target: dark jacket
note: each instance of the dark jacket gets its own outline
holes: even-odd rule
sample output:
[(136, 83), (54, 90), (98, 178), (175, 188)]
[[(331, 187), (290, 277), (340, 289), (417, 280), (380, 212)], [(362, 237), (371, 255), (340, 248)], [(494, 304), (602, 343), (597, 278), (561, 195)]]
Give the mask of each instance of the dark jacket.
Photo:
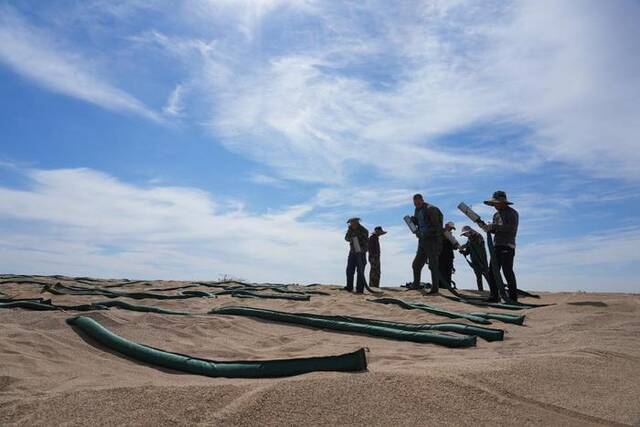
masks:
[(368, 246), (369, 256), (372, 257), (379, 257), (380, 255), (380, 250), (379, 237), (377, 234), (373, 234), (369, 237)]
[(368, 239), (369, 233), (367, 229), (360, 224), (355, 230), (349, 227), (345, 236), (345, 240), (350, 243), (350, 252), (355, 252), (355, 249), (352, 240), (353, 237), (357, 237), (362, 253), (366, 252), (368, 249)]
[(454, 256), (454, 248), (452, 243), (448, 239), (444, 238), (442, 244), (442, 249), (440, 255), (439, 254), (441, 264), (445, 265), (449, 265), (453, 266)]
[(514, 248), (516, 247), (516, 238), (519, 220), (519, 215), (516, 210), (508, 206), (505, 209), (499, 210), (493, 215), (493, 222), (491, 226), (491, 233), (495, 233), (494, 244), (496, 246), (508, 246)]
[(443, 233), (443, 215), (438, 207), (425, 203), (422, 207), (415, 209), (414, 216), (412, 219), (418, 228), (417, 235), (420, 240), (431, 239), (442, 239)]
[(468, 242), (461, 246), (461, 252), (465, 255), (470, 255), (471, 261), (474, 271), (483, 272), (488, 271), (488, 261), (484, 238), (480, 233), (474, 233), (469, 236), (467, 241)]

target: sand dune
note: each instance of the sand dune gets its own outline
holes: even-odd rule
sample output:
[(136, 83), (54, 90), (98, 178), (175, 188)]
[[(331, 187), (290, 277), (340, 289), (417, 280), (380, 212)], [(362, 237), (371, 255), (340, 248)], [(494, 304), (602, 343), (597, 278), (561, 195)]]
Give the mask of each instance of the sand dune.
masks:
[[(64, 322), (72, 312), (38, 312), (19, 309), (0, 309), (0, 425), (96, 425), (220, 424), (245, 425), (496, 425), (640, 425), (640, 294), (543, 293), (541, 300), (530, 301), (556, 304), (526, 311), (526, 326), (493, 323), (507, 332), (504, 342), (478, 341), (477, 348), (457, 349), (307, 328), (233, 316), (173, 316), (112, 309), (85, 313), (123, 337), (159, 348), (217, 360), (255, 360), (339, 354), (367, 346), (368, 373), (318, 372), (289, 378), (252, 380), (201, 377), (153, 367), (113, 353), (80, 336)], [(171, 309), (204, 313), (217, 306), (240, 305), (324, 314), (341, 314), (407, 322), (441, 322), (450, 320), (426, 313), (368, 302), (371, 296), (355, 296), (324, 285), (330, 296), (313, 296), (309, 302), (234, 298), (129, 301)], [(106, 299), (102, 297), (42, 294), (40, 285), (27, 283), (2, 283), (0, 291), (14, 298), (45, 297), (58, 304), (75, 304)], [(430, 303), (457, 311), (479, 311), (474, 307), (439, 297), (424, 297), (415, 291), (387, 291), (389, 296)], [(178, 287), (186, 282), (158, 281), (131, 285), (125, 290)], [(62, 279), (38, 278), (51, 284)]]

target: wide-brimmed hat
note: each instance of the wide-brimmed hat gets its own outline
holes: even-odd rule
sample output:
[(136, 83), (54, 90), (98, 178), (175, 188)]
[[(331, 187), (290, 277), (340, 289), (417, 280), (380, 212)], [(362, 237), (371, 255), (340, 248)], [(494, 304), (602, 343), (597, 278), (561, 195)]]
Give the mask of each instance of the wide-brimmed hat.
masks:
[(466, 236), (474, 232), (474, 231), (470, 226), (466, 225), (461, 229), (461, 235)]
[(347, 220), (347, 224), (350, 224), (352, 222), (359, 222), (361, 219), (358, 217), (352, 217)]
[(388, 234), (387, 233), (387, 232), (383, 230), (384, 229), (380, 226), (377, 226), (374, 228), (374, 232), (380, 235)]
[(445, 228), (448, 227), (451, 229), (455, 230), (456, 229), (455, 226), (454, 222), (450, 222), (452, 221), (445, 223)]
[(506, 193), (503, 191), (495, 191), (493, 194), (492, 199), (483, 201), (485, 202), (483, 203), (487, 205), (493, 206), (499, 203), (504, 203), (508, 205), (514, 204), (512, 202), (508, 201)]

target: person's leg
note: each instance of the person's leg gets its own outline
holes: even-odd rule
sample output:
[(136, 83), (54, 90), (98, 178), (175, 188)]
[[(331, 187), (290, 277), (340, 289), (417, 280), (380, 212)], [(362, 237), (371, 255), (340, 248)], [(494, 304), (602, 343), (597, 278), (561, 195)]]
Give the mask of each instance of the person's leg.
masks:
[(506, 246), (501, 246), (496, 248), (497, 255), (499, 259), (501, 268), (506, 280), (508, 289), (509, 297), (512, 301), (517, 301), (517, 286), (515, 274), (513, 270), (513, 265), (514, 261), (515, 251), (513, 248)]
[(425, 264), (426, 260), (427, 260), (425, 251), (423, 245), (419, 245), (414, 259), (412, 264), (413, 276), (413, 284), (416, 288), (420, 285), (421, 281), (421, 273), (422, 269)]
[(349, 253), (347, 266), (346, 271), (346, 289), (353, 292), (354, 275), (356, 271), (356, 261), (354, 253)]
[(450, 266), (450, 261), (447, 256), (442, 252), (439, 257), (439, 271), (441, 275), (441, 281), (439, 284), (440, 287), (449, 288), (451, 281), (452, 270)]
[(364, 253), (355, 254), (357, 259), (356, 269), (357, 273), (356, 292), (359, 293), (363, 293), (366, 286), (365, 270), (366, 262), (366, 258)]
[(369, 283), (371, 287), (379, 287), (380, 283), (380, 279), (381, 273), (380, 268), (381, 268), (380, 264), (380, 260), (379, 256), (371, 256), (370, 259), (370, 278)]
[(500, 301), (500, 291), (499, 287), (500, 279), (495, 277), (495, 276), (500, 274), (500, 266), (497, 255), (494, 260), (493, 256), (490, 260), (490, 263), (488, 275), (488, 279), (490, 291), (490, 301)]
[[(437, 240), (435, 241), (431, 241), (426, 244), (425, 247), (427, 255), (429, 268), (431, 271), (431, 284), (432, 284), (430, 292), (434, 293), (438, 292), (439, 288), (439, 284), (442, 279), (442, 277), (439, 266), (440, 245), (441, 243)], [(449, 287), (448, 283), (446, 286)]]
[(474, 271), (476, 278), (477, 283), (477, 287), (479, 291), (483, 291), (483, 276), (481, 271), (474, 270)]

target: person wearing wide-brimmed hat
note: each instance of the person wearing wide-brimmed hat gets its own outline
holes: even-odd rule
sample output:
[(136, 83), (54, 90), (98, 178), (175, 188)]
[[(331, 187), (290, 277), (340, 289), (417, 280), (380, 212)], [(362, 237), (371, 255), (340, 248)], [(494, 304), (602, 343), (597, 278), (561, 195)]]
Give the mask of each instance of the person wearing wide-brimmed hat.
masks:
[(353, 217), (346, 222), (349, 226), (344, 239), (350, 244), (350, 248), (346, 271), (346, 286), (344, 289), (351, 292), (353, 291), (354, 274), (357, 272), (356, 293), (363, 293), (366, 286), (365, 272), (366, 260), (366, 253), (368, 249), (368, 241), (369, 233), (367, 229), (360, 224), (360, 218)]
[[(517, 287), (516, 278), (513, 268), (516, 244), (516, 238), (519, 220), (519, 215), (517, 211), (510, 206), (514, 203), (509, 201), (504, 191), (495, 191), (491, 199), (484, 201), (485, 204), (494, 207), (496, 211), (493, 217), (493, 222), (487, 226), (487, 231), (494, 235), (495, 260), (491, 259), (491, 263), (495, 262), (497, 274), (503, 273), (507, 283), (509, 298), (514, 301), (517, 301)], [(495, 292), (496, 285), (492, 291), (491, 299), (495, 299), (500, 297)], [(498, 281), (498, 276), (494, 279)]]
[(380, 255), (381, 253), (380, 248), (379, 237), (387, 233), (381, 226), (377, 226), (369, 238), (368, 244), (370, 269), (369, 276), (369, 285), (372, 287), (380, 287), (381, 270)]
[(483, 291), (483, 275), (485, 275), (489, 278), (491, 274), (488, 267), (488, 262), (485, 244), (483, 236), (475, 230), (466, 224), (461, 231), (461, 235), (467, 238), (467, 242), (460, 247), (460, 252), (464, 255), (469, 255), (471, 260), (471, 265), (475, 274), (477, 283), (477, 287), (479, 291)]
[(441, 275), (442, 281), (440, 285), (448, 289), (451, 285), (452, 275), (455, 271), (454, 264), (454, 249), (458, 249), (454, 246), (455, 238), (452, 242), (447, 236), (451, 237), (451, 235), (446, 233), (451, 233), (451, 231), (456, 229), (454, 222), (447, 222), (444, 227), (443, 232), (446, 236), (442, 241), (442, 246), (439, 258), (439, 270)]

